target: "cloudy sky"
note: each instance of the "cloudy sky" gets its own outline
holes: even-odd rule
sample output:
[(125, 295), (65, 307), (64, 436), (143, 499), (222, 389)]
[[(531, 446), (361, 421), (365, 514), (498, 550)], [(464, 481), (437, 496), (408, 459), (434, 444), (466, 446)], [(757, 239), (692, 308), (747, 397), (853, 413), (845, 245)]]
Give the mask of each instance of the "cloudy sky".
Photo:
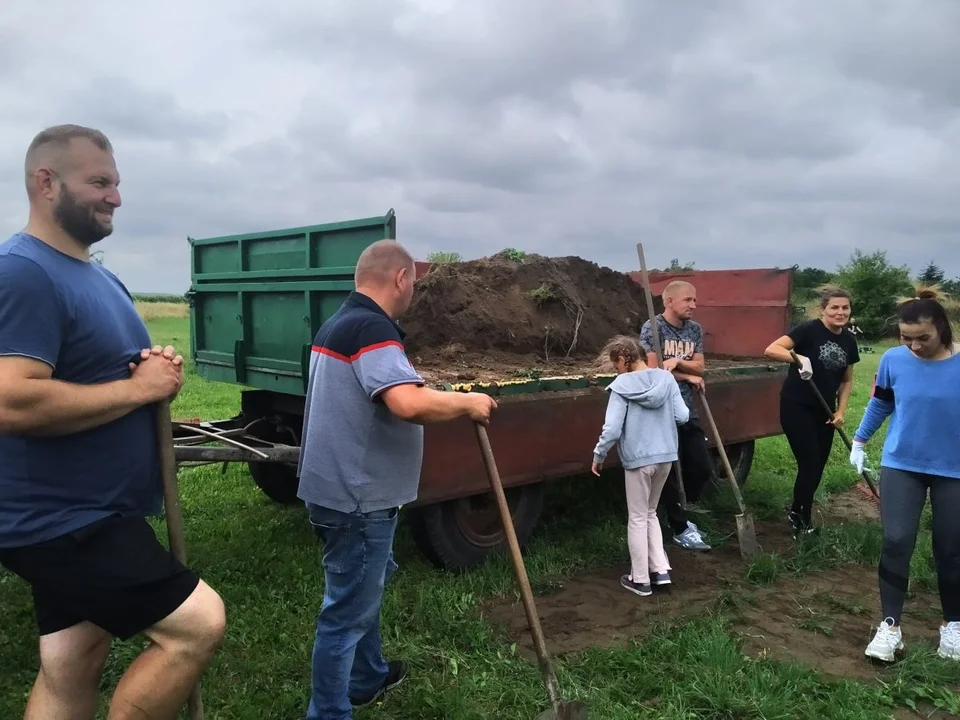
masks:
[(960, 3), (955, 0), (840, 0), (824, 5), (803, 0), (696, 2), (623, 0), (233, 0), (71, 3), (6, 3), (0, 28), (0, 233), (16, 232), (26, 220), (21, 158), (32, 136), (44, 126), (70, 121), (105, 130), (115, 144), (124, 204), (115, 217), (115, 233), (101, 244), (107, 264), (136, 292), (183, 292), (190, 285), (187, 238), (264, 230), (397, 212), (399, 238), (421, 257), (434, 250), (457, 251), (469, 259), (511, 246), (553, 255), (578, 254), (619, 270), (636, 269), (635, 242), (644, 241), (650, 266), (664, 266), (674, 257), (703, 269), (805, 265), (834, 268), (855, 249), (887, 251), (890, 260), (917, 268), (934, 258), (953, 277), (960, 271), (960, 42)]

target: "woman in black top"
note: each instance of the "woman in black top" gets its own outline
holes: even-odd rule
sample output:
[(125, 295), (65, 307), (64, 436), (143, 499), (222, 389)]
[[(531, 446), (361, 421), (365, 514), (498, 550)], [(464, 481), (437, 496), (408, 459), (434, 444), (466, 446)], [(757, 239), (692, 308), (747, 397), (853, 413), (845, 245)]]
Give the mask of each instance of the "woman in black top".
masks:
[[(856, 337), (846, 328), (851, 312), (851, 295), (842, 289), (828, 289), (820, 296), (821, 318), (801, 323), (771, 344), (765, 351), (766, 358), (792, 363), (780, 394), (780, 415), (781, 425), (797, 462), (797, 474), (794, 486), (794, 499), (789, 515), (795, 534), (812, 532), (812, 504), (832, 448), (836, 427), (842, 424), (853, 386), (853, 365), (860, 360)], [(812, 388), (808, 387), (810, 377), (833, 411), (832, 416), (827, 414)], [(792, 348), (804, 367), (797, 369), (790, 354)]]

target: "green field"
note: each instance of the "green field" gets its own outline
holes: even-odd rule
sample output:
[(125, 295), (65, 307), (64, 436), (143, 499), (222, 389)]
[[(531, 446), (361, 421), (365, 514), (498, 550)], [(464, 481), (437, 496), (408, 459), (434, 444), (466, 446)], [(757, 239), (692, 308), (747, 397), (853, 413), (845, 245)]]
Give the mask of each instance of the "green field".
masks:
[[(557, 659), (563, 693), (586, 700), (595, 719), (614, 720), (633, 718), (898, 718), (960, 714), (960, 668), (935, 657), (936, 603), (927, 518), (914, 560), (914, 582), (904, 629), (909, 655), (893, 669), (873, 670), (862, 653), (878, 620), (874, 567), (880, 547), (879, 526), (869, 502), (850, 489), (856, 480), (839, 439), (821, 491), (823, 532), (793, 549), (783, 516), (792, 487), (793, 461), (782, 438), (761, 440), (744, 496), (774, 551), (747, 565), (737, 559), (731, 500), (724, 492), (710, 502), (713, 512), (697, 520), (718, 548), (712, 554), (691, 559), (685, 551), (667, 547), (675, 567), (674, 601), (635, 597), (620, 590), (603, 619), (617, 625), (617, 612), (640, 628), (634, 639), (585, 647)], [(224, 646), (203, 682), (207, 718), (282, 719), (303, 717), (309, 694), (310, 653), (323, 584), (317, 545), (302, 508), (274, 505), (253, 485), (244, 466), (209, 466), (180, 472), (189, 561), (226, 600), (229, 628)], [(510, 562), (498, 557), (480, 569), (459, 575), (442, 574), (423, 559), (402, 522), (396, 545), (400, 569), (386, 595), (383, 617), (385, 651), (410, 663), (410, 678), (379, 705), (356, 714), (357, 719), (531, 719), (548, 706), (537, 668), (520, 650), (527, 641), (492, 619), (507, 613), (499, 599), (513, 601), (516, 596)], [(613, 470), (600, 479), (574, 478), (551, 484), (542, 525), (527, 554), (528, 570), (545, 606), (559, 601), (586, 571), (612, 585), (627, 566), (622, 475)], [(28, 589), (19, 579), (0, 570), (0, 718), (19, 718), (37, 668), (36, 640)], [(173, 409), (176, 417), (225, 418), (240, 408), (237, 388), (201, 382), (188, 366), (189, 380)], [(189, 349), (187, 319), (169, 317), (149, 321), (155, 341)], [(136, 640), (116, 644), (103, 681), (104, 706), (118, 677), (143, 644)], [(882, 347), (863, 361), (848, 423), (850, 432), (858, 423)], [(548, 646), (561, 628), (555, 622), (546, 628)], [(860, 513), (841, 513), (848, 504), (862, 508)], [(871, 445), (876, 459), (883, 433)], [(714, 565), (725, 569), (714, 581)], [(638, 622), (633, 607), (645, 608)]]

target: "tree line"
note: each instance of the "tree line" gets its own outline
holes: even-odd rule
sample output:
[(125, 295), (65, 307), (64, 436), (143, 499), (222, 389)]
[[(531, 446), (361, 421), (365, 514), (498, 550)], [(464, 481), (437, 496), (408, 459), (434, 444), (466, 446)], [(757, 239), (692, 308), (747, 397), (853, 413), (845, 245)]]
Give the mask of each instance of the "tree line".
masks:
[(948, 298), (946, 305), (954, 322), (960, 324), (960, 277), (949, 279), (944, 271), (935, 261), (931, 261), (916, 274), (907, 266), (890, 264), (884, 251), (869, 253), (856, 249), (847, 262), (832, 272), (819, 268), (794, 266), (793, 303), (797, 322), (815, 311), (819, 289), (825, 285), (837, 285), (853, 294), (853, 323), (860, 328), (867, 339), (875, 341), (896, 334), (896, 310), (900, 297), (913, 297), (916, 284), (938, 287)]

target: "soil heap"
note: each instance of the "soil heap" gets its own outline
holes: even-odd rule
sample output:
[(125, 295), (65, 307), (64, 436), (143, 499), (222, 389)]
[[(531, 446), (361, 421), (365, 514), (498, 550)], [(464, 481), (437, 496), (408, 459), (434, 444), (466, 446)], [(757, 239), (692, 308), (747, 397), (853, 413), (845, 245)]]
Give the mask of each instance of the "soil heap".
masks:
[[(553, 257), (504, 251), (478, 260), (436, 265), (415, 284), (414, 301), (401, 321), (406, 332), (405, 347), (418, 369), (446, 367), (445, 379), (474, 380), (486, 376), (503, 376), (532, 365), (547, 366), (552, 370), (592, 365), (606, 341), (619, 333), (636, 334), (648, 316), (643, 289), (627, 275), (574, 256)], [(655, 311), (662, 310), (661, 298), (654, 297)]]

